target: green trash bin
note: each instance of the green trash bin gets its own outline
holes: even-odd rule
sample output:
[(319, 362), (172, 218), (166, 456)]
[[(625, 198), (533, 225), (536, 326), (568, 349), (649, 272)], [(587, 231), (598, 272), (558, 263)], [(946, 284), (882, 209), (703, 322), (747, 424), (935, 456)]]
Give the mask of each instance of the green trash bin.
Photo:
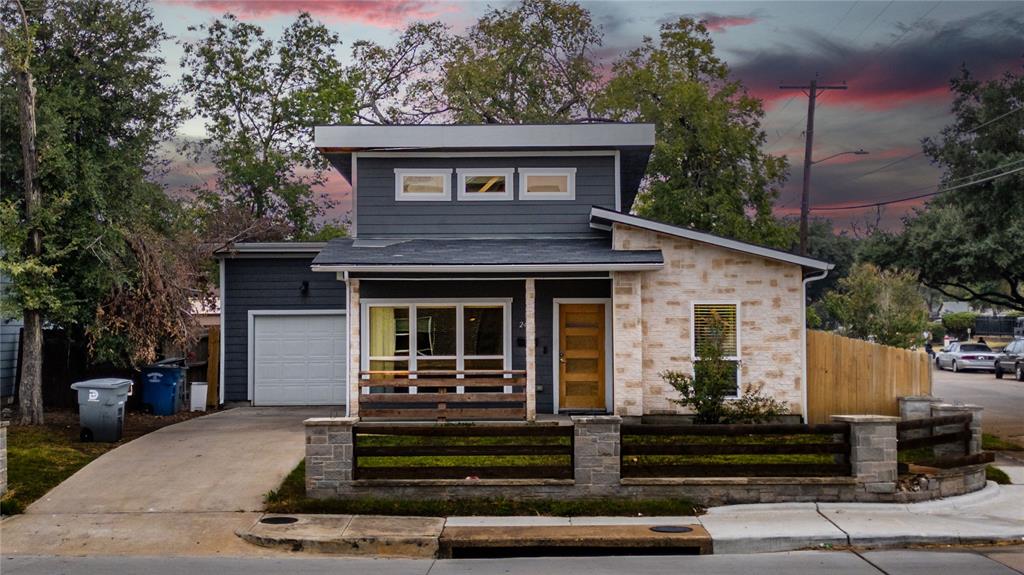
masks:
[(80, 437), (82, 441), (116, 442), (121, 439), (123, 433), (126, 401), (132, 390), (132, 381), (127, 379), (113, 378), (102, 378), (72, 383), (71, 388), (77, 391), (80, 416)]

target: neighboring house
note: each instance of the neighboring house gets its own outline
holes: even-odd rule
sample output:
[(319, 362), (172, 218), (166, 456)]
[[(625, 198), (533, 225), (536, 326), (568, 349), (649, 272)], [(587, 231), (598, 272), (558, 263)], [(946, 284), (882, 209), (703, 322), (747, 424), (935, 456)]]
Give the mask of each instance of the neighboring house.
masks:
[(737, 388), (758, 387), (803, 414), (805, 406), (805, 283), (826, 276), (831, 264), (630, 215), (654, 141), (654, 126), (649, 124), (589, 124), (585, 125), (451, 126), (317, 126), (314, 142), (353, 187), (352, 237), (323, 244), (237, 244), (221, 251), (224, 401), (258, 404), (345, 404), (350, 415), (360, 415), (360, 404), (380, 378), (448, 376), (455, 379), (495, 373), (524, 378), (526, 416), (564, 412), (612, 412), (625, 416), (679, 412), (674, 391), (658, 374), (665, 370), (691, 370), (697, 343), (712, 312), (728, 323), (727, 351), (737, 366)]
[[(17, 384), (16, 380), (19, 344), (21, 329), (23, 324), (20, 318), (0, 317), (0, 398), (8, 398), (13, 397)], [(0, 272), (0, 297), (9, 289), (10, 279)]]

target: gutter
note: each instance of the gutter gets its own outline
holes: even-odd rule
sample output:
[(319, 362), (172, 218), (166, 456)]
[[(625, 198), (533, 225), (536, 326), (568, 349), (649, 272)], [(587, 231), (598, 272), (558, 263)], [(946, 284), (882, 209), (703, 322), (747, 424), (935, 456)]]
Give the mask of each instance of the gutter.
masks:
[(820, 274), (805, 276), (802, 282), (801, 331), (802, 382), (802, 397), (801, 414), (806, 424), (808, 421), (808, 390), (807, 349), (807, 342), (806, 331), (807, 333), (806, 316), (807, 305), (806, 296), (806, 287), (811, 282), (823, 279), (828, 275), (830, 268), (820, 272)]

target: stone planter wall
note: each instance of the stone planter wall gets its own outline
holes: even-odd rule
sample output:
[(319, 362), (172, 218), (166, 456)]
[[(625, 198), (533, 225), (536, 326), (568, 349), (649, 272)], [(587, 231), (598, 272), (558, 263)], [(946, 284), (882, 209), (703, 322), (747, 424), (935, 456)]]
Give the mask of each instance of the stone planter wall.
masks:
[(0, 422), (0, 495), (6, 494), (8, 482), (7, 467), (7, 430), (8, 422)]
[(896, 425), (900, 418), (883, 416), (835, 416), (834, 421), (850, 424), (850, 459), (853, 475), (849, 477), (620, 478), (621, 418), (617, 416), (573, 417), (574, 479), (560, 480), (511, 479), (357, 480), (352, 479), (353, 433), (357, 418), (318, 418), (306, 420), (306, 492), (312, 498), (356, 498), (360, 497), (437, 499), (460, 498), (561, 499), (584, 499), (601, 497), (658, 498), (685, 498), (705, 506), (747, 503), (799, 502), (910, 502), (967, 493), (984, 487), (984, 465), (947, 470), (915, 482), (903, 481), (897, 476)]

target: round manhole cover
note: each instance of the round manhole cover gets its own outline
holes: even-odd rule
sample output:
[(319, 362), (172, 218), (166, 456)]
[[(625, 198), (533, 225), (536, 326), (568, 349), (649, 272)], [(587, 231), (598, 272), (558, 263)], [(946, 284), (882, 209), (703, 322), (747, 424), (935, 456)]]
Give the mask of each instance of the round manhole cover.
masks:
[(299, 520), (295, 517), (279, 516), (274, 517), (267, 517), (260, 520), (261, 523), (274, 525), (278, 525), (291, 524), (295, 523)]
[(683, 526), (675, 526), (667, 525), (665, 526), (655, 526), (650, 528), (650, 530), (655, 532), (662, 533), (687, 533), (692, 531), (692, 528)]

